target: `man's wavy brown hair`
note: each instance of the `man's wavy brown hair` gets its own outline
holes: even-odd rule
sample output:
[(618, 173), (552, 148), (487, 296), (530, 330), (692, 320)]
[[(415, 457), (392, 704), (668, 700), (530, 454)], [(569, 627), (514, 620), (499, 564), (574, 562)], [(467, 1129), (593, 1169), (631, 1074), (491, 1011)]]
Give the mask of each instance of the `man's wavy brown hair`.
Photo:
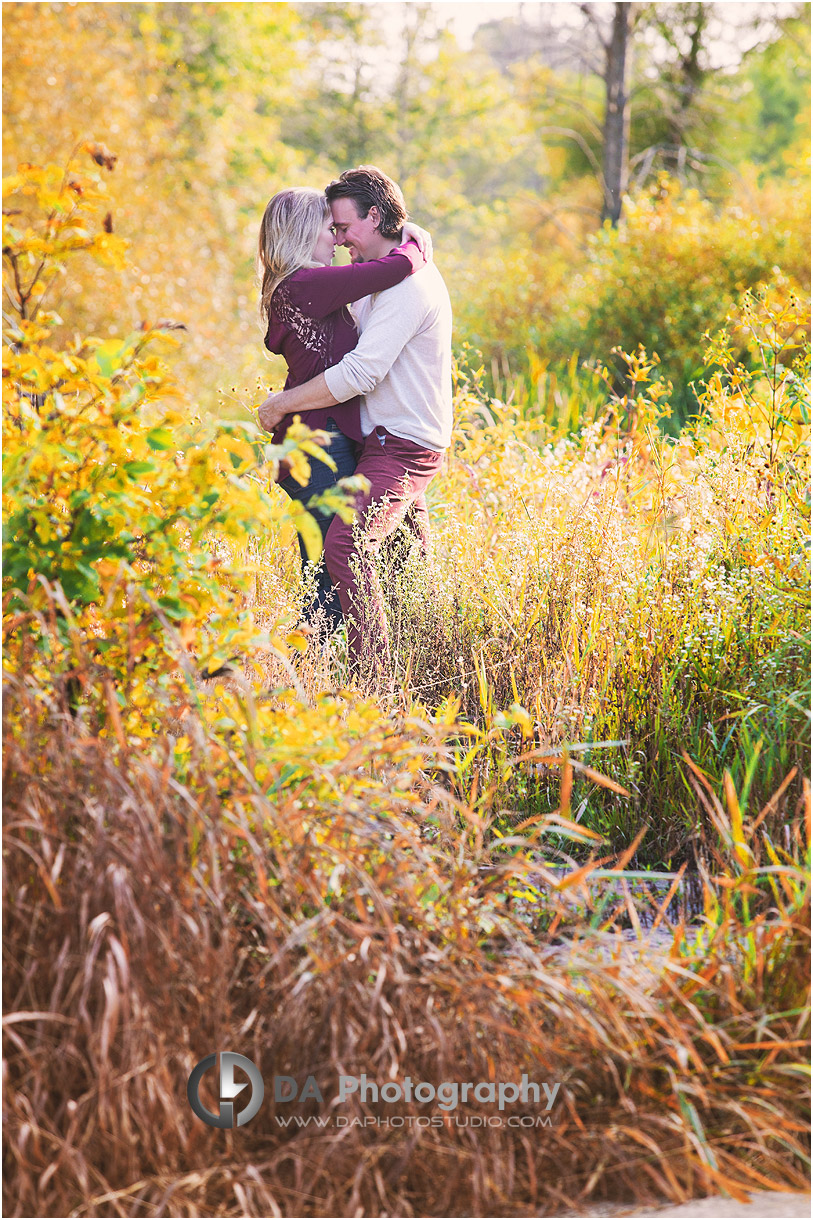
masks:
[(359, 166), (358, 168), (346, 171), (328, 185), (325, 191), (328, 203), (340, 197), (352, 199), (361, 218), (365, 218), (373, 205), (377, 208), (380, 216), (379, 231), (384, 238), (398, 238), (408, 215), (403, 195), (399, 186), (375, 166)]

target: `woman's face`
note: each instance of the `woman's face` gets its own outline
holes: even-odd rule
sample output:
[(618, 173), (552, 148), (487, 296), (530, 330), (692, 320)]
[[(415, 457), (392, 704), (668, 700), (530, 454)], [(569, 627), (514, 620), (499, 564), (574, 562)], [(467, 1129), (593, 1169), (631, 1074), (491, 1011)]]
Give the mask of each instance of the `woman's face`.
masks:
[(324, 221), (315, 245), (313, 255), (314, 261), (326, 266), (331, 264), (334, 256), (335, 242), (332, 217), (329, 213)]

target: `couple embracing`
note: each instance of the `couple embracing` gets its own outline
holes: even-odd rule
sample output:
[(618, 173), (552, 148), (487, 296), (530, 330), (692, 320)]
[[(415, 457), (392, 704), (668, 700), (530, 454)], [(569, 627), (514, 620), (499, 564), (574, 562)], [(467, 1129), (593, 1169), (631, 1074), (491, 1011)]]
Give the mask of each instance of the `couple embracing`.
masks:
[[(355, 473), (366, 477), (370, 489), (354, 496), (355, 522), (315, 511), (325, 547), (315, 594), (306, 616), (329, 633), (346, 620), (351, 669), (362, 682), (389, 682), (389, 643), (382, 594), (375, 570), (375, 552), (399, 527), (406, 526), (426, 555), (430, 536), (424, 491), (439, 468), (452, 428), (451, 357), (451, 308), (445, 284), (431, 260), (431, 243), (426, 232), (409, 223), (400, 187), (378, 169), (367, 166), (345, 172), (322, 193), (304, 187), (281, 191), (268, 202), (261, 228), (258, 253), (262, 272), (261, 311), (267, 323), (266, 347), (284, 356), (289, 369), (284, 391), (269, 396), (259, 409), (259, 420), (278, 444), (296, 414), (310, 427), (326, 430), (335, 471), (314, 460), (309, 481), (303, 488), (283, 468), (278, 476), (287, 495), (303, 503), (341, 478)], [(346, 266), (331, 266), (336, 243), (348, 247), (352, 263)]]

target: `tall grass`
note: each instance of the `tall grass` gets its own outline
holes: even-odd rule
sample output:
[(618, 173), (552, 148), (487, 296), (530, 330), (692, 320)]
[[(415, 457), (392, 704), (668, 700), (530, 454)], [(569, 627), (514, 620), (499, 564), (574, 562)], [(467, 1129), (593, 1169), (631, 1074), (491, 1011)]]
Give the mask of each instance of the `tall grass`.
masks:
[[(655, 427), (666, 395), (645, 352), (628, 357), (632, 395), (597, 399), (582, 431), (557, 430), (527, 402), (487, 400), (474, 376), (459, 385), (459, 427), (445, 473), (431, 487), (436, 551), (428, 571), (390, 550), (390, 606), (397, 698), (379, 702), (349, 687), (340, 643), (322, 651), (296, 632), (300, 593), (292, 524), (258, 488), (257, 452), (248, 441), (223, 453), (222, 521), (264, 513), (253, 540), (238, 528), (211, 539), (212, 556), (178, 547), (159, 561), (138, 544), (128, 570), (104, 568), (117, 534), (101, 494), (90, 574), (114, 580), (107, 600), (88, 594), (82, 613), (39, 554), (14, 481), (5, 489), (19, 544), (20, 588), (8, 587), (4, 628), (4, 909), (6, 1212), (12, 1215), (540, 1215), (603, 1200), (645, 1205), (756, 1186), (803, 1187), (806, 1181), (810, 798), (805, 706), (808, 628), (806, 381), (794, 308), (764, 302), (743, 313), (762, 355), (759, 377), (729, 361), (724, 336), (713, 340), (722, 374), (706, 389), (703, 421), (673, 441)], [(550, 1127), (492, 1126), (488, 1102), (467, 1103), (458, 1120), (419, 1103), (334, 1102), (339, 1075), (385, 1080), (560, 1084)], [(186, 1078), (200, 1058), (224, 1048), (250, 1055), (265, 1076), (317, 1077), (323, 1093), (291, 1109), (272, 1095), (250, 1125), (224, 1134), (202, 1125), (186, 1104)], [(33, 520), (67, 522), (60, 495), (82, 506), (101, 469), (120, 479), (98, 426), (99, 448), (59, 483), (58, 445), (34, 433), (17, 451)], [(12, 408), (45, 409), (58, 355), (30, 336), (6, 385)], [(191, 478), (158, 429), (156, 453), (177, 516), (210, 500), (212, 477)], [(645, 865), (696, 862), (704, 912), (691, 925), (674, 914), (681, 878), (641, 889)], [(100, 386), (79, 370), (71, 401), (77, 410)], [(155, 595), (182, 572), (187, 602)], [(160, 496), (148, 533), (160, 542), (167, 527)], [(527, 1117), (528, 1106), (510, 1102), (503, 1119)], [(111, 422), (113, 452), (127, 441)], [(378, 1124), (395, 1112), (413, 1125)], [(128, 472), (140, 495), (143, 465)], [(145, 421), (129, 406), (132, 433)]]
[[(631, 799), (582, 781), (572, 796), (583, 823), (609, 835), (619, 851), (648, 823), (639, 861), (672, 865), (693, 857), (700, 832), (680, 756), (686, 750), (719, 785), (727, 769), (759, 810), (790, 770), (809, 773), (809, 462), (805, 443), (810, 415), (798, 329), (804, 318), (794, 306), (761, 304), (750, 313), (764, 363), (758, 376), (732, 364), (703, 393), (704, 415), (674, 440), (656, 428), (666, 393), (645, 353), (627, 359), (635, 394), (622, 400), (606, 397), (604, 416), (575, 433), (559, 435), (524, 402), (485, 401), (475, 378), (463, 384), (459, 397), (459, 425), (448, 469), (431, 490), (437, 537), (430, 581), (417, 570), (388, 579), (401, 685), (410, 697), (430, 706), (454, 691), (464, 717), (488, 732), (511, 707), (524, 709), (516, 744), (545, 751), (575, 744), (632, 794)], [(515, 770), (503, 796), (525, 815), (554, 807), (557, 786), (544, 766)], [(757, 774), (748, 772), (755, 752), (761, 753)], [(799, 798), (799, 777), (786, 800)]]
[[(539, 1215), (606, 1199), (643, 1204), (752, 1187), (803, 1188), (807, 969), (806, 807), (799, 810), (787, 845), (771, 847), (773, 898), (749, 900), (759, 868), (756, 839), (695, 768), (699, 800), (713, 811), (724, 888), (697, 929), (677, 926), (663, 949), (630, 944), (612, 932), (620, 913), (595, 909), (587, 922), (573, 915), (591, 870), (542, 874), (525, 849), (543, 846), (558, 821), (546, 818), (492, 847), (499, 810), (492, 798), (468, 806), (435, 779), (451, 764), (448, 723), (383, 720), (375, 708), (324, 696), (317, 705), (254, 709), (237, 695), (214, 691), (184, 720), (185, 736), (139, 749), (91, 734), (16, 678), (6, 696), (5, 795), (6, 1215)], [(543, 1081), (561, 1083), (550, 1129), (441, 1124), (401, 1128), (373, 1125), (379, 1116), (430, 1117), (431, 1105), (332, 1104), (339, 1074), (440, 1081)], [(300, 1103), (298, 1115), (361, 1120), (353, 1126), (281, 1126), (292, 1111), (268, 1093), (258, 1118), (231, 1134), (204, 1127), (185, 1103), (186, 1078), (196, 1062), (218, 1048), (249, 1054), (265, 1075), (317, 1076), (325, 1100)], [(529, 893), (543, 898), (549, 917), (535, 927), (527, 919)], [(557, 929), (571, 921), (569, 949), (557, 943)], [(494, 1108), (474, 1103), (464, 1113), (486, 1119)], [(503, 1117), (529, 1112), (518, 1102)]]

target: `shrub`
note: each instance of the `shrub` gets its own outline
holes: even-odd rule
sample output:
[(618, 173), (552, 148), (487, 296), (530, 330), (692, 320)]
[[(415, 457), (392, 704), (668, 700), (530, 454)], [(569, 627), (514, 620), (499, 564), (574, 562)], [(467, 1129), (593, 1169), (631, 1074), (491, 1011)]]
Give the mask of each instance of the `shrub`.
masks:
[[(76, 337), (61, 350), (51, 340), (59, 319), (41, 308), (48, 286), (77, 250), (103, 259), (124, 257), (122, 243), (105, 232), (99, 214), (101, 194), (69, 168), (23, 166), (5, 185), (7, 202), (24, 204), (4, 217), (4, 253), (12, 273), (18, 320), (8, 328), (4, 359), (4, 521), (3, 576), (7, 610), (15, 615), (13, 663), (37, 677), (61, 675), (66, 700), (75, 707), (81, 686), (111, 724), (118, 726), (121, 713), (135, 725), (156, 700), (155, 678), (168, 699), (189, 688), (190, 662), (210, 673), (243, 651), (258, 631), (245, 603), (247, 581), (240, 555), (252, 535), (273, 532), (287, 518), (295, 518), (310, 544), (320, 545), (317, 525), (298, 505), (285, 507), (269, 490), (263, 468), (284, 453), (299, 469), (321, 451), (304, 428), (293, 429), (282, 448), (265, 445), (255, 424), (224, 425), (189, 417), (166, 366), (155, 353), (156, 345), (174, 342), (173, 324), (158, 322), (124, 338)], [(42, 615), (56, 612), (57, 632), (44, 629)], [(84, 641), (81, 655), (71, 648), (73, 639)]]
[[(783, 276), (788, 287), (803, 298), (810, 290), (810, 186), (800, 172), (786, 182), (758, 186), (743, 179), (738, 194), (719, 206), (663, 175), (652, 189), (627, 199), (622, 224), (579, 237), (580, 249), (563, 251), (554, 231), (533, 247), (502, 244), (497, 255), (483, 252), (483, 262), (464, 272), (466, 290), (458, 311), (463, 336), (485, 352), (490, 391), (506, 401), (510, 394), (524, 396), (527, 410), (576, 428), (568, 386), (578, 393), (585, 411), (581, 423), (593, 418), (593, 386), (577, 365), (608, 357), (614, 348), (633, 353), (639, 346), (660, 356), (664, 381), (672, 383), (673, 423), (664, 425), (674, 434), (698, 408), (697, 394), (690, 387), (710, 371), (697, 344), (701, 332), (721, 328), (745, 291)], [(627, 388), (624, 363), (618, 358), (613, 365), (617, 389)]]
[(664, 378), (672, 381), (678, 394), (672, 399), (680, 423), (697, 407), (689, 386), (706, 371), (698, 356), (697, 337), (704, 328), (719, 329), (745, 289), (771, 278), (777, 265), (791, 275), (804, 269), (787, 263), (798, 264), (796, 235), (751, 212), (743, 202), (729, 203), (718, 212), (694, 190), (683, 191), (675, 181), (662, 178), (656, 191), (628, 200), (624, 222), (616, 229), (607, 227), (591, 239), (587, 266), (574, 276), (559, 301), (549, 341), (553, 357), (564, 361), (575, 347), (584, 357), (598, 357), (618, 346), (629, 352), (639, 346), (660, 354)]

